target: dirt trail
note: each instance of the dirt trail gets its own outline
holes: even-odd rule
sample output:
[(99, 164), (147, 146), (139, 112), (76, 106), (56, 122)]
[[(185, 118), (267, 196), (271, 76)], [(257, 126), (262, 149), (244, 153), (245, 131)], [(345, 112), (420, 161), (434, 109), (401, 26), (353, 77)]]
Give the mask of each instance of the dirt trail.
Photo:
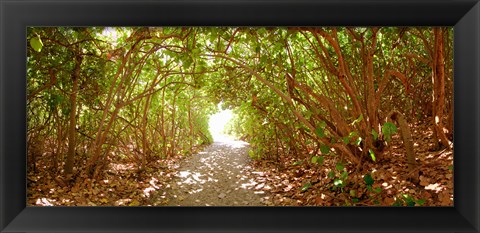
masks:
[(223, 141), (221, 142), (216, 142), (209, 146), (203, 151), (184, 160), (181, 165), (167, 192), (169, 198), (167, 205), (172, 206), (263, 206), (265, 193), (259, 188), (252, 175), (255, 171), (248, 165), (250, 158), (247, 153), (248, 149), (248, 144), (241, 141)]

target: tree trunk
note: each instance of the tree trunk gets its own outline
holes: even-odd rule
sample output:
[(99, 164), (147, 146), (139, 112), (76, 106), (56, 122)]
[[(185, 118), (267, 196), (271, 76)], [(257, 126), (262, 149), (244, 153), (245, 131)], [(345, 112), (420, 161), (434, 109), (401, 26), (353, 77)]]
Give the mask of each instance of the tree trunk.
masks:
[(374, 129), (378, 132), (380, 131), (380, 127), (379, 122), (377, 117), (378, 115), (378, 106), (376, 106), (375, 86), (374, 67), (373, 60), (376, 47), (376, 39), (377, 29), (373, 29), (372, 32), (373, 33), (372, 38), (372, 46), (366, 50), (366, 68), (367, 66), (366, 75), (367, 84), (366, 104), (368, 117), (369, 127), (367, 125), (366, 131), (363, 135), (369, 135), (370, 138), (370, 127)]
[(188, 135), (189, 141), (189, 150), (191, 150), (193, 146), (194, 142), (193, 143), (194, 135), (194, 131), (192, 119), (191, 103), (193, 99), (192, 97), (189, 102), (187, 104), (188, 111), (188, 115), (189, 133), (189, 137)]
[(176, 135), (175, 137), (176, 131), (176, 124), (175, 120), (176, 116), (176, 106), (177, 94), (179, 90), (180, 89), (176, 89), (174, 92), (173, 96), (172, 109), (171, 131), (170, 133), (171, 139), (170, 146), (171, 144), (169, 155), (168, 157), (173, 156), (174, 156), (176, 144)]
[(432, 79), (434, 88), (433, 95), (433, 103), (432, 101), (433, 109), (433, 118), (435, 133), (437, 139), (435, 142), (437, 149), (441, 144), (445, 147), (451, 146), (451, 143), (446, 136), (444, 131), (443, 116), (445, 104), (445, 75), (444, 52), (444, 38), (443, 34), (444, 30), (443, 28), (434, 28), (435, 45), (433, 77)]
[(392, 120), (397, 122), (399, 126), (401, 135), (405, 149), (407, 158), (408, 168), (409, 173), (408, 174), (408, 178), (412, 179), (413, 181), (417, 182), (419, 178), (419, 174), (417, 169), (416, 171), (417, 165), (417, 163), (415, 159), (415, 155), (413, 145), (413, 141), (410, 128), (405, 118), (401, 113), (396, 111), (392, 111), (389, 115)]
[[(107, 121), (107, 118), (109, 114), (112, 103), (113, 105), (114, 98), (117, 94), (122, 85), (125, 81), (126, 75), (122, 75), (127, 59), (124, 57), (121, 65), (113, 78), (112, 83), (116, 83), (122, 74), (118, 87), (117, 85), (110, 85), (110, 86), (100, 122), (99, 123), (97, 131), (95, 135), (95, 139), (92, 148), (92, 156), (88, 161), (86, 165), (86, 171), (88, 174), (93, 167), (98, 161), (100, 157), (101, 147), (103, 144), (103, 140), (104, 136), (108, 131), (104, 126)], [(116, 116), (118, 109), (119, 108), (115, 107), (115, 111), (112, 115), (112, 117)]]
[(75, 69), (72, 75), (72, 79), (73, 83), (72, 92), (70, 98), (70, 104), (71, 106), (69, 119), (70, 121), (69, 125), (68, 148), (67, 156), (64, 169), (66, 175), (73, 173), (73, 169), (75, 153), (76, 139), (76, 115), (78, 87), (78, 81), (80, 73), (81, 65), (83, 58), (81, 55), (76, 55), (76, 62)]
[[(64, 130), (63, 123), (62, 125), (59, 118), (60, 117), (55, 114), (54, 117), (54, 123), (56, 123), (57, 136), (56, 141), (56, 149), (52, 150), (53, 152), (53, 169), (54, 171), (58, 171), (59, 166), (58, 165), (58, 161), (60, 156), (64, 154), (63, 153), (64, 147), (63, 143), (64, 141), (64, 137), (63, 128)], [(63, 159), (63, 156), (62, 157), (61, 159)]]
[[(454, 109), (453, 98), (452, 99), (451, 101), (450, 99), (448, 111), (447, 125), (446, 127), (448, 131), (448, 138), (451, 140), (453, 140), (453, 136), (454, 118)], [(451, 96), (453, 97), (453, 95)]]
[(148, 144), (147, 129), (148, 111), (150, 106), (151, 100), (151, 95), (149, 95), (146, 97), (146, 101), (143, 114), (142, 123), (142, 127), (141, 131), (142, 135), (142, 146), (143, 152), (142, 161), (142, 165), (141, 169), (143, 169), (146, 164), (147, 157), (149, 157), (150, 153), (149, 145)]

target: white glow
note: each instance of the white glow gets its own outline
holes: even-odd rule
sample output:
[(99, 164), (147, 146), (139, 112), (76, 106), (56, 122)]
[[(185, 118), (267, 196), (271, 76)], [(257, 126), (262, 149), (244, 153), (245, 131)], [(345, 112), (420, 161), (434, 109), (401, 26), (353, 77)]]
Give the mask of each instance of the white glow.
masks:
[(106, 27), (102, 32), (102, 36), (103, 36), (110, 42), (115, 46), (117, 45), (118, 34), (117, 33), (116, 28), (112, 27)]
[(234, 140), (232, 138), (224, 133), (224, 129), (226, 124), (231, 120), (233, 116), (232, 114), (232, 110), (223, 110), (211, 116), (209, 122), (209, 129), (215, 142), (222, 142)]

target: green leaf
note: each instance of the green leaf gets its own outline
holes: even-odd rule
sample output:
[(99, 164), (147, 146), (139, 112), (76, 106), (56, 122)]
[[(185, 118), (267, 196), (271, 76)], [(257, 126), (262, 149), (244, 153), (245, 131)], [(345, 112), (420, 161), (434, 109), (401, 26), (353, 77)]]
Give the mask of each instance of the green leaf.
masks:
[(260, 59), (261, 63), (265, 63), (268, 59), (267, 55), (262, 55)]
[(382, 191), (381, 187), (376, 187), (378, 188), (374, 189), (375, 194), (376, 193), (380, 193)]
[(324, 160), (324, 156), (319, 156), (317, 160), (317, 163), (321, 165), (323, 164)]
[(372, 132), (371, 132), (373, 136), (373, 139), (376, 141), (377, 140), (379, 135), (375, 130), (376, 129), (372, 129)]
[(312, 115), (312, 112), (311, 111), (307, 111), (305, 114), (305, 117), (308, 119), (310, 119)]
[(448, 170), (454, 171), (452, 170), (454, 169), (453, 166), (448, 166)]
[(338, 187), (343, 185), (343, 181), (340, 179), (335, 179), (334, 181), (334, 185)]
[(371, 157), (374, 162), (376, 161), (376, 158), (374, 153), (372, 149), (369, 149), (369, 153)]
[(350, 132), (348, 136), (349, 139), (351, 139), (359, 134), (356, 133), (358, 132), (352, 131), (354, 132)]
[(312, 185), (311, 183), (306, 183), (308, 184), (303, 185), (301, 189), (302, 192), (304, 192), (308, 190)]
[(421, 205), (425, 204), (426, 200), (422, 199), (418, 199), (420, 200), (416, 200), (415, 203), (416, 203), (421, 206)]
[(325, 137), (324, 130), (323, 128), (319, 127), (315, 129), (315, 131), (316, 135), (320, 137), (321, 138)]
[(329, 147), (325, 145), (321, 145), (320, 148), (321, 153), (324, 154), (328, 154), (330, 153), (330, 149)]
[(319, 124), (319, 125), (321, 128), (325, 128), (326, 126), (326, 122), (325, 121), (321, 121)]
[(42, 50), (43, 46), (43, 44), (39, 36), (31, 38), (30, 43), (31, 46), (35, 51), (40, 52)]
[(360, 138), (359, 136), (355, 142), (356, 145), (359, 146), (362, 140), (361, 136)]
[(311, 159), (311, 163), (316, 163), (318, 159), (318, 156), (313, 156)]
[(352, 202), (357, 203), (355, 202), (359, 202), (359, 199), (358, 198), (354, 198), (353, 197)]
[(382, 134), (385, 135), (385, 139), (388, 141), (392, 140), (391, 139), (391, 135), (395, 134), (397, 132), (397, 128), (394, 124), (390, 122), (386, 122), (382, 127)]
[(337, 170), (342, 171), (344, 169), (344, 165), (340, 162), (336, 164), (336, 168)]
[(67, 116), (69, 116), (71, 109), (70, 107), (65, 107), (67, 108), (61, 108), (61, 110), (62, 114), (66, 117)]
[(295, 166), (300, 165), (304, 162), (300, 161), (297, 161), (292, 164)]
[(372, 185), (374, 183), (374, 179), (372, 178), (370, 174), (366, 174), (363, 178), (367, 186), (368, 185)]
[(406, 201), (405, 202), (409, 203), (407, 202), (414, 202), (413, 198), (408, 194), (402, 194), (402, 198)]
[(344, 180), (348, 177), (348, 173), (349, 172), (345, 171), (341, 174), (341, 178)]
[(363, 120), (363, 114), (361, 114), (358, 118), (351, 123), (351, 125), (356, 125), (354, 124), (358, 123)]
[(183, 67), (184, 69), (188, 69), (192, 64), (193, 63), (193, 59), (189, 57), (187, 57), (182, 61)]
[(409, 200), (405, 202), (408, 204), (406, 205), (411, 206), (415, 206), (415, 202), (411, 200)]
[(330, 171), (328, 174), (328, 177), (331, 178), (335, 177), (335, 172), (334, 171)]
[(356, 191), (352, 189), (351, 191), (350, 189), (349, 195), (353, 197), (357, 196), (356, 195)]
[(201, 50), (198, 48), (196, 48), (192, 50), (192, 54), (196, 56), (200, 54)]
[(337, 141), (336, 140), (335, 138), (331, 138), (330, 143), (333, 144)]
[(402, 206), (402, 202), (398, 199), (395, 201), (396, 202), (391, 205), (394, 206), (398, 206), (396, 207), (401, 206)]
[(138, 200), (134, 200), (128, 205), (131, 206), (139, 206), (140, 204)]
[(259, 35), (264, 36), (265, 33), (267, 33), (266, 28), (263, 27), (261, 28), (256, 31), (258, 34)]

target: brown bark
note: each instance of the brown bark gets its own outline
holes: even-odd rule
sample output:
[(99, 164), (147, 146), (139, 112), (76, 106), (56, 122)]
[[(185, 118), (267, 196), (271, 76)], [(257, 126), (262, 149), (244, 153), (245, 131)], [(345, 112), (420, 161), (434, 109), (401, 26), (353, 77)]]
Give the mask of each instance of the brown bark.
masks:
[(143, 151), (142, 162), (142, 170), (146, 163), (146, 159), (148, 155), (149, 157), (150, 152), (147, 136), (147, 125), (148, 115), (148, 111), (151, 101), (151, 95), (148, 95), (146, 99), (146, 101), (143, 114), (142, 123), (142, 127), (141, 131), (142, 135), (142, 147)]
[(69, 119), (70, 123), (69, 127), (68, 146), (68, 150), (64, 170), (67, 175), (72, 173), (73, 169), (75, 153), (76, 139), (76, 115), (77, 103), (78, 85), (78, 81), (80, 74), (81, 65), (83, 58), (81, 55), (76, 55), (76, 62), (74, 71), (72, 75), (72, 79), (73, 83), (72, 92), (70, 97), (70, 101), (71, 107)]
[[(114, 77), (111, 83), (116, 83), (122, 74), (119, 86), (111, 85), (108, 92), (107, 98), (99, 124), (98, 129), (96, 133), (95, 140), (93, 144), (93, 150), (92, 157), (87, 161), (86, 170), (89, 173), (91, 169), (98, 160), (100, 156), (101, 150), (101, 145), (103, 145), (105, 134), (107, 130), (103, 127), (107, 121), (107, 117), (110, 111), (111, 106), (115, 96), (118, 91), (121, 87), (121, 84), (125, 81), (126, 75), (122, 75), (125, 66), (127, 61), (126, 57), (123, 57), (122, 63)], [(111, 116), (116, 115), (117, 108), (114, 112)], [(129, 51), (128, 55), (131, 52)]]
[(192, 117), (191, 103), (192, 101), (195, 97), (192, 97), (188, 103), (187, 104), (188, 116), (189, 134), (188, 139), (189, 137), (189, 148), (190, 150), (193, 146), (194, 130), (193, 126)]
[(57, 171), (59, 167), (58, 166), (58, 159), (60, 155), (63, 155), (64, 146), (63, 143), (65, 141), (65, 137), (63, 131), (64, 128), (59, 119), (59, 115), (58, 117), (55, 113), (54, 118), (54, 122), (56, 122), (57, 128), (56, 126), (57, 134), (56, 143), (56, 147), (53, 151), (53, 163), (54, 171)]
[(413, 146), (413, 141), (410, 128), (405, 118), (400, 112), (396, 111), (392, 111), (389, 115), (390, 118), (394, 121), (396, 121), (399, 126), (401, 135), (405, 148), (407, 159), (409, 174), (409, 178), (413, 179), (414, 181), (418, 181), (419, 175), (417, 168), (417, 163), (415, 159), (414, 147)]
[(175, 149), (176, 145), (176, 136), (175, 138), (176, 130), (176, 124), (175, 120), (176, 112), (176, 106), (177, 94), (179, 89), (177, 88), (174, 92), (173, 94), (172, 111), (171, 127), (170, 136), (172, 140), (171, 139), (170, 146), (170, 151), (167, 157), (174, 156)]
[(316, 93), (307, 85), (305, 85), (299, 82), (294, 79), (288, 74), (287, 75), (287, 80), (290, 80), (294, 87), (296, 87), (314, 98), (327, 109), (331, 116), (331, 117), (335, 124), (336, 128), (338, 132), (341, 136), (346, 136), (351, 130), (348, 125), (342, 117), (340, 113), (335, 107), (334, 103), (330, 99), (325, 96)]
[[(93, 154), (87, 163), (86, 171), (91, 173), (91, 169), (98, 164), (102, 164), (103, 158), (101, 160), (101, 155), (107, 153), (102, 153), (102, 145), (104, 145), (109, 131), (116, 119), (117, 115), (121, 108), (135, 101), (148, 96), (162, 89), (153, 90), (157, 83), (139, 95), (135, 97), (127, 99), (127, 94), (131, 95), (135, 85), (128, 85), (131, 83), (138, 77), (141, 72), (145, 59), (151, 55), (157, 48), (153, 48), (145, 54), (143, 56), (139, 61), (133, 61), (133, 58), (129, 56), (136, 51), (136, 45), (142, 40), (140, 39), (133, 44), (131, 48), (123, 58), (120, 67), (115, 75), (112, 83), (115, 83), (121, 77), (118, 85), (112, 85), (109, 90), (105, 106), (96, 135), (93, 147)], [(113, 105), (114, 110), (111, 114), (110, 110)], [(109, 114), (110, 112), (110, 118), (107, 120)], [(127, 62), (129, 62), (129, 66), (127, 67)]]
[(452, 142), (447, 138), (444, 131), (444, 127), (443, 120), (445, 104), (445, 81), (444, 46), (444, 28), (434, 28), (435, 45), (434, 54), (435, 54), (434, 61), (433, 77), (432, 79), (434, 88), (433, 93), (433, 118), (435, 134), (442, 145), (446, 147), (450, 147)]
[(453, 133), (454, 119), (453, 100), (454, 99), (452, 99), (449, 104), (448, 113), (447, 121), (447, 125), (446, 127), (448, 131), (448, 134), (449, 138), (453, 140)]
[[(296, 71), (295, 66), (295, 62), (291, 49), (286, 41), (286, 45), (289, 58), (292, 65), (292, 74), (286, 73), (286, 79), (290, 96), (295, 99), (293, 90), (296, 86), (305, 93), (311, 96), (318, 101), (318, 103), (328, 110), (332, 119), (335, 123), (335, 127), (330, 127), (332, 131), (343, 136), (347, 135), (350, 131), (348, 125), (345, 121), (341, 116), (340, 112), (335, 108), (335, 104), (328, 98), (324, 95), (321, 95), (314, 92), (310, 86), (301, 83), (295, 80), (295, 75)], [(296, 98), (296, 100), (302, 102), (303, 105), (313, 113), (318, 106), (312, 106), (307, 104), (299, 98)], [(318, 56), (318, 49), (314, 48), (316, 49)], [(321, 117), (317, 115), (316, 117)]]
[[(357, 98), (357, 92), (354, 86), (352, 86), (348, 83), (347, 79), (352, 80), (353, 78), (350, 73), (347, 63), (345, 63), (338, 41), (336, 38), (336, 31), (334, 31), (335, 38), (329, 34), (322, 30), (315, 32), (318, 33), (330, 43), (338, 57), (338, 68), (336, 68), (335, 74), (342, 85), (345, 91), (350, 98), (354, 107), (354, 116), (357, 117), (364, 113), (363, 112), (360, 104)], [(325, 55), (327, 53), (324, 47), (322, 42), (317, 37), (317, 41), (324, 51)], [(366, 127), (365, 120), (361, 124), (365, 129)]]
[[(376, 46), (376, 38), (377, 29), (372, 29), (372, 46), (366, 50), (366, 78), (367, 82), (366, 84), (367, 88), (366, 103), (368, 117), (367, 119), (370, 124), (369, 126), (373, 128), (378, 132), (380, 128), (378, 118), (378, 106), (375, 100), (376, 100), (375, 94), (374, 83), (375, 79), (374, 75), (373, 58), (375, 52)], [(369, 131), (369, 127), (366, 128), (367, 132)]]
[[(361, 105), (357, 97), (359, 93), (354, 84), (353, 86), (354, 79), (352, 75), (348, 64), (344, 58), (338, 41), (337, 32), (334, 28), (332, 31), (334, 31), (330, 34), (320, 29), (315, 29), (313, 32), (318, 44), (322, 49), (324, 54), (328, 54), (327, 50), (316, 34), (317, 33), (323, 37), (333, 47), (338, 59), (338, 66), (332, 74), (336, 75), (343, 88), (343, 91), (350, 97), (350, 101), (354, 106), (353, 111), (350, 115), (355, 118), (357, 118), (361, 115), (363, 115), (365, 119), (360, 122), (357, 127), (361, 135), (365, 136), (365, 146), (370, 148), (373, 141), (372, 135), (370, 133), (372, 125), (378, 125), (378, 118), (377, 109), (375, 106), (374, 76), (373, 69), (373, 57), (376, 45), (376, 33), (377, 29), (373, 29), (373, 42), (371, 48), (361, 50), (364, 54), (365, 58), (364, 62), (367, 69), (365, 76), (365, 81), (367, 83), (365, 92), (370, 93), (366, 95), (365, 103), (366, 101), (367, 103), (366, 109), (361, 107)], [(323, 62), (331, 63), (333, 64), (325, 64), (326, 67), (330, 67), (334, 66), (331, 59), (319, 59)], [(363, 153), (367, 153), (365, 149)]]
[[(148, 141), (147, 132), (148, 112), (149, 109), (151, 104), (151, 99), (153, 94), (147, 94), (146, 99), (142, 120), (142, 126), (141, 130), (142, 136), (142, 146), (143, 150), (142, 163), (142, 168), (146, 165), (146, 161), (149, 156), (151, 152), (151, 150)], [(156, 85), (159, 75), (156, 75), (153, 81), (150, 89), (144, 90), (144, 93), (146, 93), (152, 89)], [(153, 132), (152, 135), (154, 135)]]
[[(165, 116), (165, 106), (166, 108), (165, 101), (165, 88), (162, 92), (162, 97), (161, 102), (162, 100), (161, 107), (161, 115), (161, 133), (163, 145), (163, 156), (167, 156), (168, 153), (166, 145), (167, 145), (166, 139), (166, 135)], [(167, 80), (165, 78), (164, 83), (165, 86), (167, 81)]]

